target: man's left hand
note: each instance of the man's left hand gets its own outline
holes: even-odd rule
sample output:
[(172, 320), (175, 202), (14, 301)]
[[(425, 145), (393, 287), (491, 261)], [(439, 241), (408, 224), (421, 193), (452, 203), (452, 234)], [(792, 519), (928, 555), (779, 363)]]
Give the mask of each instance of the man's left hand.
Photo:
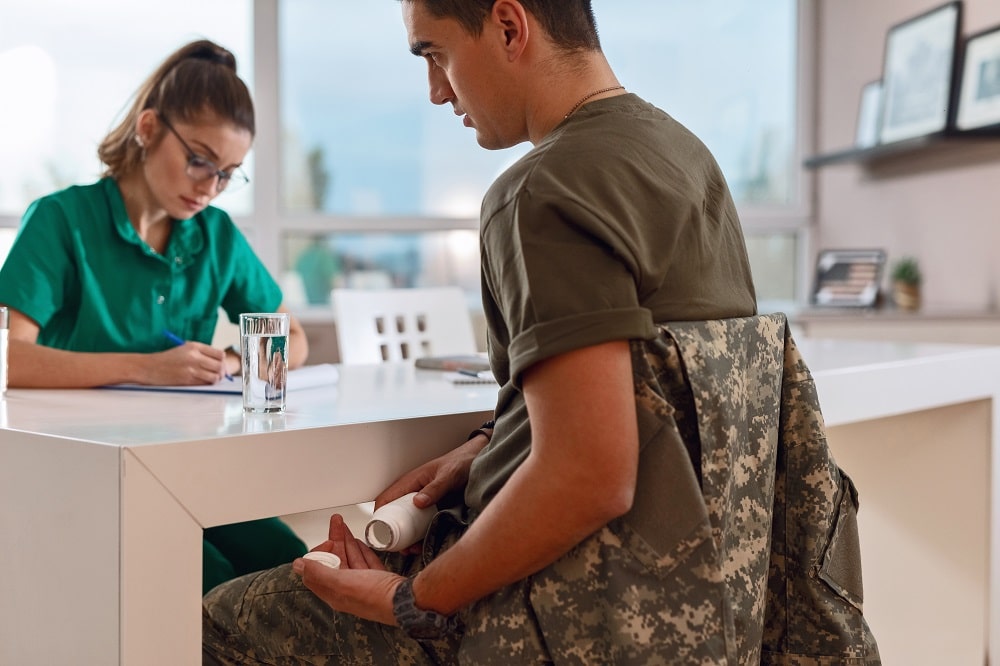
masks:
[(321, 599), (335, 610), (391, 625), (397, 624), (393, 612), (392, 598), (396, 588), (405, 578), (387, 571), (376, 553), (364, 543), (354, 537), (339, 514), (334, 514), (330, 519), (329, 539), (312, 550), (331, 552), (337, 555), (341, 561), (340, 569), (333, 569), (316, 561), (299, 558), (292, 563), (293, 570), (303, 577), (303, 583)]

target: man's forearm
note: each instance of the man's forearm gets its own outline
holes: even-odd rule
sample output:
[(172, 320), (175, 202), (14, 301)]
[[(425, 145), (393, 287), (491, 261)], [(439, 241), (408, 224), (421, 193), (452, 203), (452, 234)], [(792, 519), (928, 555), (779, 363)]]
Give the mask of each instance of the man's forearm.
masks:
[(503, 587), (537, 572), (558, 559), (588, 536), (621, 513), (620, 507), (595, 500), (594, 485), (583, 485), (544, 469), (528, 458), (458, 542), (424, 569), (414, 581), (414, 595), (420, 607), (449, 614)]

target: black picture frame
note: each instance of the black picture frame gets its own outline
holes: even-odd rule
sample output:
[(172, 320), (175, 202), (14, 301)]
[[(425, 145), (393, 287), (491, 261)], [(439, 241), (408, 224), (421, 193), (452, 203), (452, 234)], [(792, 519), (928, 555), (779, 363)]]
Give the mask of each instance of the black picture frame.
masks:
[(871, 308), (877, 305), (879, 292), (887, 253), (881, 249), (830, 249), (821, 251), (817, 256), (814, 287), (811, 299), (812, 305), (819, 307), (850, 307)]
[(856, 128), (855, 147), (861, 149), (871, 148), (877, 145), (879, 141), (879, 126), (881, 118), (882, 79), (867, 83), (863, 86), (860, 95)]
[(878, 143), (890, 143), (947, 132), (950, 128), (953, 115), (957, 64), (962, 20), (962, 1), (954, 0), (891, 27), (887, 34), (883, 67), (883, 90)]
[(955, 127), (958, 131), (977, 132), (1000, 130), (1000, 25), (971, 35), (965, 41), (962, 60), (959, 89), (956, 106)]

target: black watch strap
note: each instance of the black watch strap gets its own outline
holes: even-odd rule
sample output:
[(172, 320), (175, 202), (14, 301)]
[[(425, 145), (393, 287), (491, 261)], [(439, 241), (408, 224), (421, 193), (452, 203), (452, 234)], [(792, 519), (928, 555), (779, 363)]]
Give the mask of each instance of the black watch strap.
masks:
[(478, 428), (469, 434), (466, 441), (470, 440), (481, 434), (485, 436), (489, 440), (491, 439), (493, 430), (495, 426), (495, 420), (491, 420), (484, 423)]
[(457, 615), (446, 616), (431, 610), (427, 610), (417, 607), (413, 593), (413, 578), (406, 578), (397, 587), (393, 597), (393, 611), (397, 622), (403, 631), (412, 638), (419, 640), (429, 640), (438, 639), (461, 631), (462, 625)]

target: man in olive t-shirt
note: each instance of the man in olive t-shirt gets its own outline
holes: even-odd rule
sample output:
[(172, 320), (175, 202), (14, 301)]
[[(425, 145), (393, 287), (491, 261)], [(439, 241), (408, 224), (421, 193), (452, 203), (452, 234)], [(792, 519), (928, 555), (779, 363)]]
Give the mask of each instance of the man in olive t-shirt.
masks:
[(419, 508), (442, 503), (464, 490), (465, 503), (437, 515), (419, 552), (380, 558), (353, 537), (338, 518), (331, 519), (330, 540), (321, 546), (342, 559), (339, 571), (307, 560), (222, 585), (204, 598), (204, 663), (474, 663), (478, 665), (537, 663), (685, 663), (679, 633), (703, 618), (666, 616), (657, 611), (665, 580), (644, 565), (649, 549), (611, 526), (636, 502), (640, 450), (656, 424), (639, 423), (631, 345), (655, 337), (657, 321), (747, 316), (757, 309), (739, 221), (722, 175), (704, 145), (664, 113), (624, 91), (601, 51), (589, 2), (498, 0), (492, 3), (432, 3), (427, 0), (401, 0), (410, 51), (426, 60), (431, 102), (452, 107), (484, 148), (499, 149), (529, 140), (535, 148), (498, 179), (485, 198), (482, 213), (482, 281), (492, 369), (502, 385), (493, 423), (484, 424), (451, 452), (400, 477), (375, 499), (378, 505), (414, 491)]

